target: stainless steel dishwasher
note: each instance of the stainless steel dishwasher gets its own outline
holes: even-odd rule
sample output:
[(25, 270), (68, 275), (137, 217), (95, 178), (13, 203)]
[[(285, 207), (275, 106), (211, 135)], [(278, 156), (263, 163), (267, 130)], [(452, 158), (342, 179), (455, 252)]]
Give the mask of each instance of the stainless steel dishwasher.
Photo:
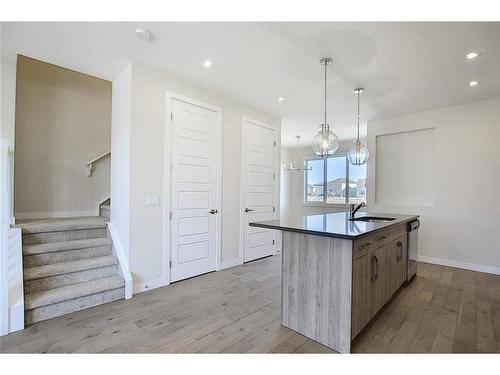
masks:
[(416, 275), (417, 271), (417, 264), (418, 242), (418, 229), (420, 225), (420, 220), (415, 220), (408, 223), (408, 250), (407, 263), (408, 261), (407, 268), (407, 283)]

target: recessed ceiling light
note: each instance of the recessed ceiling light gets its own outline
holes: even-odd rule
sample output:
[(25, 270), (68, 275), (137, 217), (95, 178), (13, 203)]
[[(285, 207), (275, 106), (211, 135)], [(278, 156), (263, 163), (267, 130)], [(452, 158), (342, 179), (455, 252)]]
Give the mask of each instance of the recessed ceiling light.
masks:
[(206, 68), (208, 68), (212, 66), (213, 64), (213, 62), (209, 60), (205, 60), (203, 63), (203, 66)]
[(475, 80), (473, 80), (469, 82), (469, 86), (472, 87), (476, 86), (480, 84), (480, 82)]
[(276, 99), (280, 102), (284, 102), (285, 101), (285, 97), (279, 97)]
[(479, 52), (469, 52), (471, 53), (467, 53), (466, 58), (470, 60), (471, 59), (477, 58), (477, 57), (481, 55), (481, 53)]
[(150, 32), (146, 29), (142, 28), (136, 28), (135, 33), (137, 38), (141, 40), (148, 41), (150, 40), (152, 36)]

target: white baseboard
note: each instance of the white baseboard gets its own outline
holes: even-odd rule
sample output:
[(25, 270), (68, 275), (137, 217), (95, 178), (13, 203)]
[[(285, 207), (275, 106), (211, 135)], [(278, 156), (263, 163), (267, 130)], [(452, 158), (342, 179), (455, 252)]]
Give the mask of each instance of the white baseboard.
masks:
[(500, 267), (495, 267), (477, 264), (462, 262), (448, 259), (433, 257), (417, 255), (417, 261), (425, 263), (447, 266), (451, 267), (464, 269), (491, 274), (500, 275)]
[(167, 279), (163, 278), (158, 278), (160, 279), (157, 279), (140, 283), (134, 284), (134, 289), (133, 287), (134, 294), (143, 292), (161, 287), (163, 287), (169, 285), (169, 281)]
[(9, 329), (10, 333), (15, 332), (21, 330), (23, 330), (25, 326), (24, 319), (25, 310), (24, 309), (24, 300), (21, 302), (9, 307)]
[(220, 270), (221, 270), (234, 267), (240, 265), (242, 265), (242, 261), (239, 259), (235, 259), (229, 261), (221, 262), (219, 271)]
[(130, 299), (133, 295), (133, 279), (131, 273), (130, 273), (127, 259), (119, 237), (114, 224), (109, 222), (108, 227), (109, 234), (111, 238), (116, 255), (119, 261), (120, 268), (125, 282), (125, 299)]
[(16, 213), (14, 217), (18, 220), (33, 219), (56, 218), (67, 218), (78, 217), (95, 216), (99, 216), (98, 210), (92, 210), (88, 211), (72, 211), (50, 212), (32, 212)]

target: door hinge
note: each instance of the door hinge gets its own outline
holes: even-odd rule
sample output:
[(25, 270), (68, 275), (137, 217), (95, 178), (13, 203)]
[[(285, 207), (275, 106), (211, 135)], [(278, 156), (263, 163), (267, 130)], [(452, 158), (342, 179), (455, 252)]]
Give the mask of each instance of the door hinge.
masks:
[(169, 214), (169, 218), (172, 219), (173, 215), (171, 211)]
[(273, 238), (272, 243), (274, 247), (275, 244), (275, 240)]
[(173, 121), (173, 112), (171, 112), (170, 117), (171, 121)]
[(274, 172), (273, 174), (273, 180), (277, 179), (276, 178), (276, 176)]
[(276, 212), (276, 207), (273, 207), (273, 212)]
[(274, 147), (276, 147), (277, 143), (278, 142), (274, 141)]
[(169, 261), (169, 268), (172, 268), (172, 261)]

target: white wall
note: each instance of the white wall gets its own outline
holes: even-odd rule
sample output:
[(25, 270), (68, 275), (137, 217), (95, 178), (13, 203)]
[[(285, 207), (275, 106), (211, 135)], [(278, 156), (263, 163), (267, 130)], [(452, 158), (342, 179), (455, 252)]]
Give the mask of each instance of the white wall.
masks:
[[(500, 98), (371, 122), (368, 125), (368, 144), (371, 155), (368, 167), (368, 207), (374, 212), (421, 214), (421, 221), (419, 255), (421, 260), (500, 274), (500, 202), (498, 198), (500, 183)], [(432, 165), (432, 191), (415, 200), (411, 193), (415, 188), (401, 190), (398, 195), (398, 201), (406, 204), (391, 204), (384, 198), (385, 194), (374, 189), (382, 189), (389, 184), (405, 184), (411, 174), (403, 173), (404, 165), (395, 163), (391, 174), (386, 170), (382, 175), (377, 173), (377, 163), (390, 162), (390, 156), (383, 150), (376, 150), (377, 146), (384, 147), (385, 142), (377, 142), (377, 137), (402, 132), (417, 137), (419, 133), (413, 131), (432, 128), (432, 142), (420, 147), (407, 147), (405, 142), (395, 153), (413, 160)], [(419, 173), (428, 169), (430, 165), (418, 166)], [(413, 181), (413, 184), (422, 183), (422, 189), (427, 190), (426, 183)], [(377, 153), (387, 154), (384, 158), (377, 157)]]
[(121, 248), (128, 264), (129, 260), (130, 213), (130, 175), (131, 127), (131, 99), (132, 67), (130, 63), (119, 76), (112, 82), (112, 98), (111, 147), (111, 176), (110, 180), (111, 202), (111, 211), (110, 220), (113, 224), (119, 239)]
[[(8, 333), (9, 329), (8, 320), (8, 298), (7, 259), (6, 260), (7, 242), (6, 240), (8, 227), (11, 218), (5, 214), (5, 208), (8, 203), (9, 197), (5, 195), (7, 189), (3, 181), (9, 176), (5, 176), (3, 170), (6, 167), (2, 167), (2, 175), (0, 175), (0, 335), (4, 335)], [(5, 165), (4, 158), (2, 150), (8, 146), (4, 146), (8, 141), (2, 139), (3, 135), (3, 112), (0, 118), (0, 166)], [(3, 59), (0, 58), (0, 103), (2, 103), (3, 73)], [(0, 22), (0, 52), (2, 49), (2, 30), (3, 26)]]
[(281, 166), (280, 193), (280, 217), (284, 218), (291, 216), (291, 196), (290, 192), (291, 182), (292, 175), (284, 169), (289, 165), (292, 160), (292, 149), (284, 147), (281, 147)]
[[(223, 109), (222, 149), (222, 199), (221, 206), (222, 252), (221, 256), (222, 266), (233, 264), (239, 257), (240, 193), (241, 158), (241, 127), (242, 115), (275, 126), (280, 134), (281, 119), (252, 108), (212, 91), (182, 80), (164, 71), (139, 64), (132, 64), (131, 80), (132, 94), (131, 98), (130, 173), (130, 225), (129, 248), (130, 270), (134, 278), (135, 290), (142, 290), (168, 283), (166, 264), (163, 251), (165, 237), (164, 230), (168, 224), (168, 218), (164, 217), (163, 196), (165, 181), (164, 167), (166, 126), (166, 94), (168, 90)], [(147, 195), (160, 197), (160, 206), (145, 206), (145, 199)]]
[[(14, 197), (14, 157), (13, 153), (15, 146), (15, 109), (16, 105), (15, 101), (16, 87), (16, 59), (7, 59), (2, 49), (0, 49), (1, 57), (1, 81), (0, 91), (1, 89), (0, 137), (8, 140), (11, 152), (10, 159), (10, 174), (9, 179), (10, 189), (10, 212), (11, 220), (13, 220), (14, 214), (14, 207), (13, 203)], [(2, 45), (5, 45), (5, 33), (1, 33)]]
[[(348, 208), (341, 205), (326, 205), (310, 203), (304, 203), (304, 172), (290, 171), (283, 170), (282, 173), (288, 183), (282, 185), (282, 189), (281, 194), (287, 196), (289, 203), (286, 212), (280, 216), (294, 217), (344, 211)], [(293, 147), (284, 152), (294, 164), (299, 160), (303, 161), (308, 158), (315, 157), (313, 152), (311, 146), (305, 146), (298, 149)], [(346, 154), (352, 145), (352, 141), (342, 141), (337, 153), (342, 154)], [(285, 163), (282, 161), (282, 167), (286, 167)]]

